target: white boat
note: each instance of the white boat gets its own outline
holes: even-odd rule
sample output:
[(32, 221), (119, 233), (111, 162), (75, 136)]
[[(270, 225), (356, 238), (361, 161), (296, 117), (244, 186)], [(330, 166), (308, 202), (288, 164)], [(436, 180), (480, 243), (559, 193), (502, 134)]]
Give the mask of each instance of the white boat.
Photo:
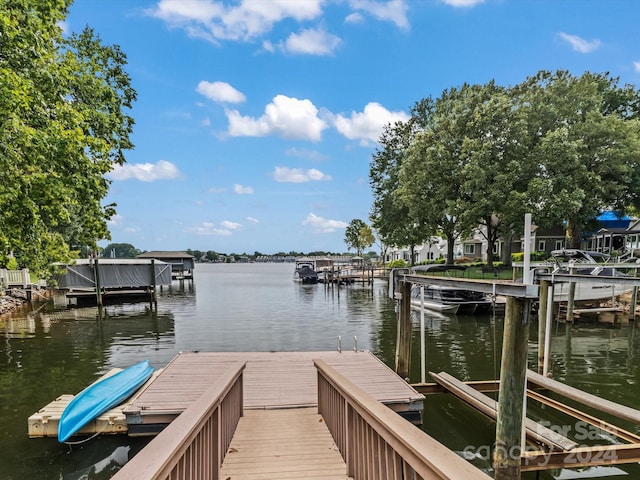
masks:
[[(425, 308), (442, 312), (471, 314), (476, 313), (487, 313), (491, 308), (493, 303), (490, 297), (484, 293), (467, 289), (447, 286), (435, 285), (424, 285), (424, 302)], [(414, 273), (419, 271), (427, 273), (439, 271), (440, 272), (449, 272), (454, 270), (463, 271), (466, 267), (461, 266), (443, 265), (425, 265), (412, 267), (411, 270)], [(421, 309), (422, 301), (421, 287), (415, 284), (412, 288), (412, 295), (411, 302), (413, 308)]]
[[(575, 249), (554, 250), (550, 253), (555, 263), (551, 273), (562, 274), (588, 275), (599, 277), (605, 277), (602, 282), (585, 282), (575, 281), (574, 301), (582, 301), (612, 299), (618, 296), (632, 291), (632, 286), (617, 284), (610, 279), (614, 277), (628, 277), (629, 275), (604, 264), (610, 257), (606, 254)], [(571, 282), (554, 282), (554, 302), (568, 302)]]
[(421, 289), (417, 286), (413, 286), (412, 289), (411, 304), (411, 308), (417, 310), (426, 309), (446, 313), (454, 314), (458, 312), (459, 306), (458, 304), (451, 304), (443, 302), (440, 295), (441, 292), (434, 288), (434, 286), (424, 286), (424, 299), (422, 298)]

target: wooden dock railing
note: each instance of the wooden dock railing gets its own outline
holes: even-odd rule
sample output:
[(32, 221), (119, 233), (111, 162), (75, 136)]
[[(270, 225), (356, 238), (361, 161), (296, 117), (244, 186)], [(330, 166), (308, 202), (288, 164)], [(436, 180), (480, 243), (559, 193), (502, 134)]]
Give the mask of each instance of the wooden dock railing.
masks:
[(219, 476), (219, 470), (243, 411), (243, 372), (246, 362), (238, 362), (231, 365), (225, 373), (197, 400), (171, 423), (112, 478), (116, 480), (160, 480), (169, 479), (216, 480)]
[(314, 360), (318, 373), (318, 409), (347, 465), (347, 474), (355, 480), (365, 479), (376, 480), (415, 479), (490, 480), (490, 477), (384, 405), (378, 402), (322, 360)]

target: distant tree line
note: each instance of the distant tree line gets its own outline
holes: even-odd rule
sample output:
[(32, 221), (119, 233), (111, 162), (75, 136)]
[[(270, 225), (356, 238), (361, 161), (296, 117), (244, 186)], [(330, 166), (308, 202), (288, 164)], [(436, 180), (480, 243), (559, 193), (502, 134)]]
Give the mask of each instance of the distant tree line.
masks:
[[(262, 257), (268, 257), (295, 258), (305, 256), (315, 256), (319, 257), (328, 256), (337, 256), (350, 255), (343, 253), (336, 253), (324, 251), (312, 251), (307, 253), (294, 251), (286, 252), (280, 252), (273, 254), (267, 254), (256, 251), (252, 254), (242, 253), (231, 253), (227, 254), (214, 251), (207, 251), (187, 249), (183, 252), (193, 256), (197, 262), (209, 262), (213, 263), (233, 260), (238, 261), (244, 258), (251, 260), (255, 260)], [(127, 243), (110, 243), (102, 249), (101, 254), (104, 258), (135, 258), (140, 254), (145, 252), (138, 249), (131, 244)], [(375, 257), (378, 255), (374, 252), (369, 252), (364, 256), (371, 257)]]
[[(374, 229), (384, 244), (415, 248), (435, 235), (447, 238), (449, 261), (453, 261), (453, 246), (457, 238), (466, 236), (481, 226), (487, 242), (489, 264), (493, 259), (492, 250), (498, 238), (512, 239), (522, 235), (524, 213), (532, 213), (534, 223), (540, 226), (566, 225), (567, 246), (579, 247), (582, 231), (592, 228), (591, 223), (601, 211), (610, 209), (622, 214), (640, 206), (640, 94), (632, 85), (619, 86), (619, 80), (607, 74), (585, 73), (577, 78), (566, 71), (542, 71), (513, 87), (502, 87), (492, 81), (482, 85), (467, 84), (446, 90), (436, 99), (430, 97), (420, 100), (412, 107), (410, 120), (390, 125), (384, 130), (370, 164), (370, 181), (374, 199), (370, 217)], [(505, 249), (503, 261), (509, 262), (511, 252)]]

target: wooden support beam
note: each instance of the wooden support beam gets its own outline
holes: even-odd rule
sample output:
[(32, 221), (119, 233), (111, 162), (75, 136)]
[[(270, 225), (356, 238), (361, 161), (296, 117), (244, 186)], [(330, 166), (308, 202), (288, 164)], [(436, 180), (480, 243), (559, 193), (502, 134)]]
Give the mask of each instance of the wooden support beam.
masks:
[(527, 354), (529, 331), (529, 313), (530, 301), (513, 297), (507, 297), (504, 326), (503, 345), (500, 375), (500, 387), (496, 431), (496, 438), (493, 462), (495, 480), (519, 480), (521, 463), (523, 414), (527, 365)]
[(589, 447), (580, 447), (567, 452), (559, 451), (548, 452), (540, 451), (528, 451), (523, 453), (522, 460), (521, 471), (525, 472), (530, 471), (601, 465), (608, 465), (640, 462), (640, 444), (626, 444), (624, 445), (613, 445)]
[[(445, 372), (437, 373), (429, 373), (439, 384), (489, 418), (495, 420), (497, 416), (497, 402), (491, 398), (476, 390), (450, 375)], [(538, 444), (543, 444), (551, 449), (562, 450), (570, 450), (577, 447), (577, 443), (542, 425), (537, 423), (530, 419), (526, 419), (526, 434), (529, 439)]]
[(411, 282), (401, 282), (401, 298), (398, 323), (398, 328), (396, 352), (396, 373), (403, 378), (408, 378), (410, 369), (411, 341), (412, 326), (411, 319)]
[(640, 411), (602, 398), (570, 386), (555, 380), (542, 376), (531, 370), (527, 370), (527, 377), (528, 381), (534, 384), (547, 389), (600, 411), (631, 422), (638, 424), (640, 423)]

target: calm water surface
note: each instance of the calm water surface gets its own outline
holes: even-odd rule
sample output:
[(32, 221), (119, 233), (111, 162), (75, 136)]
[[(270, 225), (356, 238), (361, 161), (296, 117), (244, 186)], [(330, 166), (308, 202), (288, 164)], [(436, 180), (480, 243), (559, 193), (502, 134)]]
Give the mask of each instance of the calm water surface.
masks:
[[(396, 325), (394, 302), (387, 297), (386, 283), (379, 279), (372, 285), (329, 288), (322, 285), (304, 286), (292, 282), (293, 264), (198, 264), (193, 282), (175, 283), (160, 294), (157, 312), (151, 312), (147, 303), (105, 307), (101, 318), (96, 308), (55, 309), (52, 302), (34, 310), (0, 318), (0, 479), (106, 479), (149, 441), (121, 436), (101, 436), (79, 445), (59, 445), (56, 439), (28, 439), (26, 418), (63, 393), (75, 393), (114, 367), (125, 367), (147, 358), (156, 369), (165, 366), (179, 351), (289, 351), (337, 349), (339, 336), (343, 349), (369, 349), (386, 363), (393, 366)], [(634, 327), (587, 325), (566, 326), (554, 324), (553, 370), (555, 377), (577, 387), (630, 406), (640, 409), (640, 347)], [(425, 316), (428, 371), (446, 371), (465, 381), (496, 378), (500, 359), (503, 318), (431, 315)], [(489, 472), (490, 460), (483, 459), (494, 440), (494, 425), (450, 395), (433, 395), (425, 401), (424, 429), (450, 448), (464, 455)], [(540, 474), (540, 479), (603, 478), (640, 478), (639, 465), (556, 470)], [(573, 422), (530, 404), (531, 414), (566, 428), (574, 428)], [(420, 380), (418, 317), (416, 313), (412, 365), (412, 381)], [(536, 367), (536, 322), (531, 327), (530, 366)], [(640, 435), (638, 425), (621, 425)], [(533, 479), (537, 476), (529, 473), (522, 478)]]

